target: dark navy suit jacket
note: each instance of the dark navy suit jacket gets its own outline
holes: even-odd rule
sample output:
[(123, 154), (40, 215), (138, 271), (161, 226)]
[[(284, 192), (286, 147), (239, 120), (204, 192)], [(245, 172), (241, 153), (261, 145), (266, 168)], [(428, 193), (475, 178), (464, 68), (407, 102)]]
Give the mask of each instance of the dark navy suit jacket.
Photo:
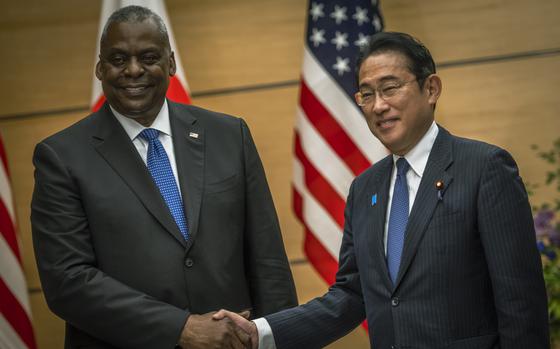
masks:
[[(549, 349), (547, 303), (540, 259), (536, 246), (532, 215), (526, 192), (514, 160), (506, 151), (485, 143), (456, 137), (441, 128), (431, 151), (409, 218), (399, 274), (395, 287), (391, 282), (386, 264), (383, 242), (384, 228), (392, 167), (392, 155), (374, 165), (354, 180), (349, 193), (345, 214), (345, 227), (336, 282), (325, 295), (299, 307), (265, 317), (271, 326), (278, 349), (295, 348), (320, 348), (347, 333), (367, 317), (372, 349), (412, 348), (417, 349)], [(444, 183), (440, 201), (435, 184), (439, 179)], [(372, 196), (376, 193), (378, 202), (372, 206)]]

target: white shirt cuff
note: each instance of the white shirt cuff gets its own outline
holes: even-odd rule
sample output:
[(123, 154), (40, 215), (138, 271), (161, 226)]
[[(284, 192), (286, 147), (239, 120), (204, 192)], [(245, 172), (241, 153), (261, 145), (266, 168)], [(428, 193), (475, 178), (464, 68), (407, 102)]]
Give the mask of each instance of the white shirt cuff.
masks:
[(253, 320), (256, 326), (258, 334), (258, 349), (276, 349), (276, 347), (271, 327), (265, 318), (260, 318)]

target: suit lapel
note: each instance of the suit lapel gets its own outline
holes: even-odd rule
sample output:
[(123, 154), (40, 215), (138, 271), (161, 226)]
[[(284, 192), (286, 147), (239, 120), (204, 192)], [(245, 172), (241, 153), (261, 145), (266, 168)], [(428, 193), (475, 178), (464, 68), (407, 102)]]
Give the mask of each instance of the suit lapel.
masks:
[(107, 102), (99, 112), (99, 126), (93, 137), (96, 140), (95, 145), (96, 149), (99, 153), (108, 163), (137, 196), (142, 203), (146, 208), (160, 223), (167, 231), (171, 234), (184, 246), (186, 246), (185, 241), (180, 232), (165, 202), (146, 167), (130, 139), (120, 124), (112, 114)]
[(442, 180), (447, 190), (453, 179), (446, 171), (453, 161), (452, 156), (452, 144), (450, 134), (443, 128), (439, 126), (439, 132), (431, 151), (428, 160), (409, 218), (406, 230), (405, 240), (399, 272), (396, 283), (395, 288), (396, 289), (409, 267), (416, 253), (429, 222), (439, 201), (438, 194), (435, 184), (438, 180)]
[(189, 239), (187, 243), (187, 250), (191, 248), (198, 231), (199, 216), (201, 207), (204, 174), (205, 140), (204, 130), (194, 116), (186, 109), (181, 110), (179, 106), (169, 101), (170, 121), (173, 134), (173, 141), (180, 185), (182, 197), (184, 202), (189, 233)]
[(383, 282), (389, 291), (393, 288), (389, 275), (385, 257), (384, 239), (385, 221), (389, 196), (389, 191), (392, 166), (392, 156), (390, 155), (374, 166), (378, 166), (377, 171), (371, 180), (372, 184), (367, 186), (373, 189), (368, 197), (370, 200), (373, 195), (377, 195), (377, 203), (374, 205), (369, 204), (369, 219), (368, 226), (370, 230), (368, 234), (369, 244), (372, 248), (373, 253), (372, 255), (374, 266), (380, 266)]

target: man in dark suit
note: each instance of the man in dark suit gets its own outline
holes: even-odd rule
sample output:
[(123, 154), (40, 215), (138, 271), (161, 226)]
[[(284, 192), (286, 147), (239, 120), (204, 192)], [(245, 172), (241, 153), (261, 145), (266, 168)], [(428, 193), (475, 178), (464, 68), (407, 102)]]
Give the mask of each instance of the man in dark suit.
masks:
[(251, 335), (254, 347), (260, 340), (260, 348), (320, 348), (349, 332), (367, 317), (371, 347), (375, 349), (413, 348), (418, 349), (549, 349), (546, 294), (535, 239), (532, 216), (525, 189), (514, 161), (507, 152), (495, 146), (454, 136), (434, 122), (434, 112), (442, 87), (429, 51), (417, 40), (404, 33), (381, 33), (373, 36), (358, 62), (359, 91), (355, 99), (363, 111), (370, 130), (392, 153), (356, 178), (350, 188), (345, 214), (345, 225), (336, 282), (325, 295), (304, 305), (249, 322), (229, 312), (221, 311), (214, 318), (230, 317)]
[(66, 322), (66, 348), (189, 348), (243, 348), (249, 338), (229, 321), (214, 321), (209, 313), (225, 306), (236, 311), (249, 310), (257, 317), (297, 305), (296, 293), (281, 237), (278, 221), (261, 162), (247, 126), (243, 120), (199, 108), (173, 103), (165, 99), (170, 77), (175, 73), (175, 61), (165, 26), (159, 17), (146, 8), (131, 6), (115, 12), (108, 21), (101, 39), (101, 50), (96, 70), (108, 102), (97, 112), (37, 144), (33, 159), (36, 169), (31, 218), (35, 251), (45, 297), (50, 308)]

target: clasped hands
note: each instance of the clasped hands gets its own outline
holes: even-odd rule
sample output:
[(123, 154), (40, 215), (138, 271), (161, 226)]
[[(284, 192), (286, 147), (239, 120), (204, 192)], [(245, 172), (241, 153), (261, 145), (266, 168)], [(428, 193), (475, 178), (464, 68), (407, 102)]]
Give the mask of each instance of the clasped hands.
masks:
[(217, 312), (212, 312), (201, 315), (191, 314), (188, 319), (183, 329), (179, 343), (180, 347), (184, 349), (258, 349), (258, 333), (255, 324), (248, 320), (251, 312), (247, 311), (239, 313), (232, 312), (225, 310), (221, 310)]

